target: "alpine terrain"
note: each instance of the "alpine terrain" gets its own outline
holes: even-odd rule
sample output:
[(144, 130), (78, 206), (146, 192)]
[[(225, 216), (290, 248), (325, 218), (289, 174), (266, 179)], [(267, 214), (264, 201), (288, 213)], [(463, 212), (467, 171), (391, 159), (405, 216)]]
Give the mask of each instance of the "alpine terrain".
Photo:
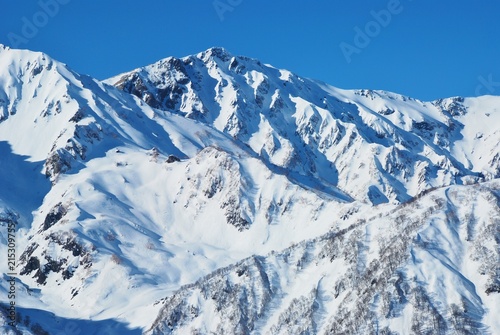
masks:
[[(393, 93), (373, 90), (342, 90), (216, 47), (181, 59), (171, 57), (103, 81), (78, 73), (43, 53), (0, 47), (0, 247), (2, 280), (0, 284), (0, 334), (500, 334), (500, 97), (449, 98), (426, 102)], [(15, 267), (10, 260), (14, 244)]]

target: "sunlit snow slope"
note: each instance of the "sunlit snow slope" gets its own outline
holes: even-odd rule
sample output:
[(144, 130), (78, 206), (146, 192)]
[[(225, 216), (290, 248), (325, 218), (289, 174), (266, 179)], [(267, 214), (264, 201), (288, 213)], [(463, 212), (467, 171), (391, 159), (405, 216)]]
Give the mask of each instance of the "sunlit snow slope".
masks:
[(497, 181), (480, 185), (447, 187), (430, 193), (415, 201), (400, 206), (395, 209), (356, 213), (353, 223), (339, 222), (331, 232), (311, 240), (306, 240), (282, 251), (263, 256), (253, 256), (209, 275), (193, 284), (184, 287), (163, 301), (163, 307), (149, 334), (352, 334), (497, 334), (500, 327), (498, 318), (500, 282), (498, 274), (499, 260), (500, 185)]
[[(471, 330), (480, 333), (498, 333), (499, 252), (498, 185), (494, 179), (499, 178), (500, 97), (452, 98), (426, 103), (392, 93), (364, 90), (348, 91), (300, 77), (249, 58), (233, 56), (220, 47), (180, 59), (170, 58), (102, 82), (75, 72), (43, 53), (0, 47), (0, 252), (5, 255), (7, 246), (6, 226), (16, 222), (19, 330), (27, 334), (68, 332), (68, 327), (89, 334), (187, 333), (192, 330), (204, 333), (388, 333), (421, 333), (433, 323), (442, 334)], [(0, 304), (7, 305), (6, 262), (1, 262)], [(0, 307), (0, 333), (16, 333), (6, 325), (7, 315)]]
[(500, 176), (498, 147), (500, 129), (495, 125), (499, 112), (500, 98), (491, 96), (464, 99), (459, 97), (429, 102), (425, 102), (388, 92), (364, 90), (342, 90), (280, 70), (250, 58), (233, 56), (221, 48), (213, 48), (199, 54), (179, 59), (167, 58), (156, 63), (110, 79), (106, 82), (137, 96), (153, 107), (171, 111), (209, 125), (245, 144), (265, 161), (289, 171), (293, 178), (302, 179), (296, 175), (311, 177), (322, 188), (338, 187), (355, 199), (378, 204), (388, 202), (403, 202), (429, 188), (492, 179)]

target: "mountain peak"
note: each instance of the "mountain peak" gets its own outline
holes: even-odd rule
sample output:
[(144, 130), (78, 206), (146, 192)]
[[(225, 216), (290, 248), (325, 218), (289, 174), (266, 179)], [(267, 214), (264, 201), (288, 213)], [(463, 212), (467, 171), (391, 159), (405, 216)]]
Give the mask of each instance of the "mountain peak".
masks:
[[(496, 175), (495, 163), (470, 154), (475, 150), (464, 149), (464, 153), (456, 157), (457, 150), (453, 143), (462, 136), (459, 126), (462, 121), (453, 118), (466, 115), (466, 109), (461, 98), (452, 98), (436, 103), (427, 103), (390, 92), (375, 90), (336, 90), (330, 86), (299, 78), (290, 81), (291, 72), (263, 66), (257, 59), (232, 56), (225, 48), (215, 47), (193, 56), (171, 60), (162, 66), (150, 66), (134, 76), (128, 76), (114, 84), (120, 89), (137, 96), (152, 107), (174, 112), (207, 124), (249, 146), (255, 154), (268, 163), (304, 176), (310, 176), (329, 190), (332, 185), (360, 200), (365, 199), (374, 204), (382, 202), (403, 202), (430, 187), (442, 186), (480, 178), (482, 170), (491, 171), (487, 175)], [(356, 153), (366, 150), (367, 145), (376, 146), (375, 156), (362, 157)], [(427, 152), (426, 157), (432, 164), (423, 161), (421, 151)], [(351, 179), (360, 187), (353, 191)], [(350, 168), (354, 164), (359, 170)]]
[(229, 61), (233, 56), (226, 49), (222, 47), (212, 47), (196, 55), (201, 59), (204, 61), (209, 61), (207, 60), (212, 59), (216, 58), (221, 60), (225, 62)]

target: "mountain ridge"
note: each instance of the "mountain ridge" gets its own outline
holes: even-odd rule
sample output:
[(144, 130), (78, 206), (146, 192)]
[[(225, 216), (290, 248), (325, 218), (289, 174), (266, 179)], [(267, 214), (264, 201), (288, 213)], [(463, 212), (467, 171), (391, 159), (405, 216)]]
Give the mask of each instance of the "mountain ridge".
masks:
[[(271, 333), (321, 332), (334, 331), (327, 319), (342, 316), (320, 307), (330, 304), (331, 287), (317, 280), (316, 298), (296, 297), (282, 304), (262, 278), (272, 275), (285, 298), (294, 294), (291, 285), (305, 275), (293, 269), (293, 261), (280, 260), (284, 273), (274, 268), (277, 257), (305, 243), (311, 250), (320, 250), (319, 237), (353, 226), (357, 237), (337, 245), (350, 265), (337, 263), (335, 271), (314, 251), (303, 267), (357, 280), (364, 285), (363, 273), (382, 246), (396, 248), (397, 238), (384, 242), (382, 237), (372, 240), (368, 230), (389, 228), (393, 234), (404, 229), (409, 207), (422, 216), (418, 227), (430, 227), (441, 222), (439, 228), (412, 229), (403, 249), (394, 251), (408, 259), (407, 250), (421, 250), (433, 254), (429, 261), (442, 260), (473, 283), (444, 294), (435, 286), (429, 287), (402, 276), (411, 289), (402, 295), (408, 301), (390, 319), (374, 309), (370, 318), (389, 332), (429, 328), (430, 321), (417, 313), (420, 303), (434, 309), (431, 295), (439, 292), (439, 303), (455, 309), (455, 320), (438, 308), (435, 314), (443, 334), (457, 328), (458, 318), (485, 333), (500, 329), (493, 319), (495, 306), (483, 307), (475, 297), (471, 302), (482, 318), (471, 316), (455, 297), (481, 296), (487, 305), (497, 295), (498, 271), (493, 258), (498, 256), (498, 194), (500, 132), (495, 127), (500, 97), (452, 98), (424, 102), (390, 92), (366, 90), (343, 90), (275, 68), (248, 57), (234, 56), (220, 47), (179, 59), (171, 57), (103, 81), (79, 74), (44, 54), (0, 47), (0, 145), (1, 159), (0, 225), (17, 222), (19, 304), (47, 312), (45, 321), (49, 334), (61, 331), (55, 319), (83, 319), (108, 325), (115, 323), (122, 334), (125, 323), (132, 334), (150, 329), (154, 333), (180, 332), (189, 330), (255, 333), (254, 326)], [(181, 299), (165, 305), (165, 301), (181, 295), (190, 296), (195, 287), (202, 287), (207, 297), (213, 293), (221, 306), (231, 301), (233, 319), (213, 323), (208, 316), (218, 311), (211, 303), (196, 305)], [(447, 267), (436, 266), (436, 275), (422, 265), (402, 262), (397, 265), (379, 262), (379, 269), (393, 275), (410, 270), (437, 283), (451, 279)], [(225, 277), (229, 270), (238, 268), (244, 259), (252, 273), (249, 280), (241, 273), (243, 292), (233, 285), (233, 277)], [(462, 248), (449, 263), (453, 248), (434, 248), (434, 239), (447, 244), (449, 229), (461, 232), (452, 240)], [(274, 304), (276, 313), (260, 308), (252, 321), (240, 319), (239, 307), (250, 313), (264, 301)], [(461, 266), (463, 259), (472, 259), (485, 275), (475, 276)], [(233, 292), (256, 295), (241, 306), (232, 306)], [(305, 324), (291, 317), (300, 309), (312, 317)], [(365, 332), (352, 322), (335, 330)], [(483, 217), (479, 199), (485, 199), (490, 218)], [(475, 204), (470, 213), (460, 212), (465, 200)], [(302, 309), (310, 300), (323, 312)], [(7, 238), (2, 229), (0, 249), (7, 249)], [(351, 299), (376, 299), (373, 295), (351, 295)], [(32, 334), (31, 326), (19, 323), (20, 329)], [(218, 277), (222, 286), (214, 287), (209, 280)], [(491, 231), (478, 239), (476, 229)], [(444, 190), (457, 194), (450, 202)], [(404, 322), (403, 313), (416, 322)], [(193, 305), (194, 312), (180, 307)], [(485, 242), (485, 249), (473, 246)], [(178, 320), (171, 327), (166, 320)], [(1, 331), (14, 332), (7, 325)], [(267, 290), (263, 301), (258, 294)], [(165, 296), (162, 305), (154, 303)], [(351, 312), (368, 315), (354, 308)], [(313, 266), (310, 257), (320, 263)]]
[[(447, 185), (457, 175), (471, 179), (484, 177), (483, 166), (476, 167), (471, 175), (469, 167), (464, 167), (465, 162), (470, 163), (470, 157), (457, 158), (449, 145), (463, 137), (461, 120), (455, 118), (466, 117), (468, 108), (463, 103), (477, 99), (449, 98), (426, 103), (392, 93), (367, 90), (341, 90), (297, 76), (288, 71), (265, 66), (245, 57), (233, 56), (223, 49), (217, 48), (179, 59), (170, 58), (104, 81), (137, 96), (153, 107), (168, 110), (174, 110), (188, 117), (208, 124), (250, 146), (254, 152), (275, 165), (334, 184), (345, 190), (345, 186), (338, 183), (332, 171), (346, 169), (346, 164), (337, 169), (335, 162), (338, 158), (326, 151), (333, 145), (337, 146), (346, 133), (351, 132), (350, 136), (359, 137), (366, 143), (376, 143), (382, 149), (400, 144), (399, 149), (388, 154), (398, 157), (406, 152), (412, 154), (415, 145), (435, 153), (432, 163), (436, 165), (447, 165), (456, 170), (440, 181), (429, 179), (428, 186), (415, 190), (402, 189), (396, 185), (403, 177), (393, 183), (387, 182), (394, 190), (380, 190), (384, 185), (378, 185), (378, 191), (391, 200), (404, 201), (429, 187)], [(397, 165), (394, 159), (378, 158), (386, 167), (374, 167), (383, 179), (387, 164)], [(317, 171), (322, 168), (315, 162), (324, 158), (323, 165), (331, 164), (325, 172)], [(300, 153), (300, 145), (319, 148)], [(297, 83), (290, 92), (284, 87), (291, 81)], [(498, 170), (487, 173), (489, 178), (498, 178)], [(301, 160), (299, 166), (293, 167), (295, 159)], [(358, 194), (355, 198), (370, 198), (365, 195)], [(342, 150), (350, 151), (350, 142)], [(413, 154), (414, 161), (423, 160)], [(392, 100), (402, 104), (388, 104)], [(285, 124), (284, 130), (279, 128), (280, 124)], [(350, 179), (346, 173), (342, 180)], [(291, 128), (296, 134), (287, 133)], [(301, 115), (293, 115), (298, 109)], [(457, 138), (450, 138), (448, 132)], [(365, 160), (359, 164), (368, 165)]]

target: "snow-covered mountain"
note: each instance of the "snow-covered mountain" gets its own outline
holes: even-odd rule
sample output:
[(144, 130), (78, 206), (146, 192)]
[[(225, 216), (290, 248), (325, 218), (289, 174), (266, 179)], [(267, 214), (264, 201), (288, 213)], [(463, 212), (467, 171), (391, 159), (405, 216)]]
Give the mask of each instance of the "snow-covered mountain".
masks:
[[(452, 98), (427, 103), (383, 91), (341, 90), (244, 57), (235, 57), (219, 47), (181, 59), (169, 58), (102, 82), (74, 71), (44, 54), (0, 46), (0, 253), (7, 254), (7, 225), (17, 224), (17, 281), (18, 329), (26, 334), (68, 332), (68, 327), (86, 334), (195, 333), (309, 334), (324, 333), (420, 333), (436, 324), (443, 334), (468, 330), (493, 334), (500, 331), (497, 315), (500, 286), (499, 251), (499, 144), (500, 97)], [(1, 305), (8, 305), (7, 263), (2, 261)], [(16, 333), (4, 322), (2, 333)], [(0, 308), (0, 320), (7, 320), (7, 313)]]
[(331, 232), (311, 240), (306, 240), (282, 251), (264, 256), (253, 256), (209, 275), (181, 289), (163, 301), (163, 307), (149, 334), (189, 334), (193, 329), (203, 334), (402, 334), (470, 334), (497, 333), (499, 323), (497, 315), (500, 289), (498, 256), (500, 184), (496, 181), (480, 185), (446, 187), (392, 210), (380, 210), (373, 216), (363, 212), (353, 224), (339, 223)]
[(233, 56), (221, 48), (213, 48), (199, 54), (180, 59), (168, 58), (146, 67), (112, 78), (107, 81), (124, 91), (136, 95), (152, 107), (176, 113), (209, 125), (243, 143), (265, 161), (295, 174), (309, 176), (325, 188), (337, 187), (356, 200), (365, 200), (375, 204), (386, 202), (402, 203), (429, 188), (486, 180), (500, 177), (497, 143), (500, 139), (500, 129), (494, 125), (495, 111), (500, 101), (498, 97), (485, 97), (469, 99), (453, 98), (429, 102), (423, 102), (388, 92), (364, 90), (342, 90), (280, 70), (250, 58)]

